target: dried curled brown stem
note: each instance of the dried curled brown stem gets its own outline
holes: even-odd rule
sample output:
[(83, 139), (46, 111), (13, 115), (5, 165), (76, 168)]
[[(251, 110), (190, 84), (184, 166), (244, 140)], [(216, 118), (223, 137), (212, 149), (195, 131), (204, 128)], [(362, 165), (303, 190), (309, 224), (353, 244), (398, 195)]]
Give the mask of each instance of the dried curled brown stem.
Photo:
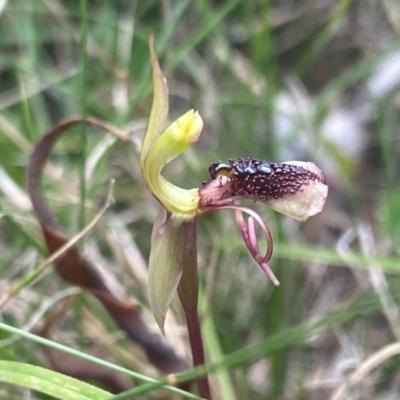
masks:
[[(56, 270), (61, 277), (70, 284), (78, 286), (94, 295), (102, 304), (120, 329), (124, 331), (130, 339), (142, 346), (150, 362), (157, 368), (165, 373), (173, 373), (188, 368), (188, 364), (174, 353), (171, 347), (165, 343), (161, 337), (152, 333), (147, 326), (141, 315), (140, 306), (131, 302), (122, 301), (111, 292), (89, 259), (81, 255), (76, 247), (71, 247), (55, 263)], [(30, 158), (26, 174), (27, 182), (27, 189), (32, 202), (33, 208), (42, 230), (49, 252), (53, 253), (65, 244), (68, 240), (55, 219), (50, 209), (43, 199), (40, 189), (40, 181), (43, 169), (52, 149), (59, 138), (71, 128), (82, 123), (104, 128), (121, 139), (128, 139), (123, 132), (101, 120), (89, 117), (84, 120), (80, 118), (73, 118), (62, 121), (55, 126), (38, 142)]]

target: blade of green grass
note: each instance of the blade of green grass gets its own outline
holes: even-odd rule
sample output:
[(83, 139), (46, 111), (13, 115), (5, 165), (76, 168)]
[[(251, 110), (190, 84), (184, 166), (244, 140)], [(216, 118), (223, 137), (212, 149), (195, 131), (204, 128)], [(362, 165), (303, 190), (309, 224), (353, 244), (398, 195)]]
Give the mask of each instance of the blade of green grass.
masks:
[(199, 397), (175, 387), (168, 385), (166, 380), (164, 381), (157, 380), (135, 372), (112, 363), (103, 360), (80, 351), (71, 348), (41, 337), (0, 322), (0, 329), (12, 334), (14, 334), (48, 347), (67, 353), (103, 366), (119, 372), (124, 373), (138, 380), (155, 383), (159, 387), (176, 393), (191, 399), (199, 399)]
[(47, 369), (23, 363), (11, 361), (4, 361), (0, 360), (0, 381), (17, 385), (29, 388), (33, 390), (53, 396), (58, 399), (67, 400), (104, 400), (109, 399), (112, 394), (104, 390), (89, 384)]
[[(84, 120), (87, 116), (88, 109), (87, 105), (88, 97), (88, 54), (87, 50), (88, 38), (88, 19), (87, 0), (80, 0), (81, 38), (81, 60), (82, 64), (81, 83), (80, 89), (81, 91), (81, 101), (82, 117)], [(85, 175), (86, 177), (86, 160), (88, 148), (87, 137), (86, 138), (87, 130), (86, 122), (82, 126), (81, 136), (82, 148), (79, 173), (80, 183), (80, 196), (79, 219), (79, 224), (78, 224), (80, 231), (85, 225), (85, 205), (87, 192)]]
[(308, 51), (304, 52), (295, 65), (294, 69), (298, 75), (302, 75), (310, 65), (312, 61), (329, 41), (335, 33), (338, 27), (350, 6), (353, 2), (353, 0), (340, 0), (337, 4), (333, 11), (329, 20), (326, 25), (319, 34)]

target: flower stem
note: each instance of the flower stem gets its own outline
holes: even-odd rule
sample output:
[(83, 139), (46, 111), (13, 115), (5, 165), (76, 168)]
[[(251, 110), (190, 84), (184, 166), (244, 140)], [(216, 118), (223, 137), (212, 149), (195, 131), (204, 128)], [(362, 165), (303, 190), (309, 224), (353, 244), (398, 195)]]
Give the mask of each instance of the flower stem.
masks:
[[(194, 228), (194, 238), (188, 257), (184, 266), (182, 276), (178, 286), (178, 294), (185, 313), (193, 361), (194, 367), (205, 364), (205, 356), (200, 324), (197, 309), (198, 305), (199, 285), (197, 262), (197, 249), (195, 225)], [(199, 394), (202, 398), (211, 399), (211, 394), (207, 375), (206, 375), (196, 380)]]
[[(198, 314), (196, 310), (193, 311), (185, 310), (185, 314), (187, 323), (190, 344), (192, 353), (193, 363), (195, 367), (204, 364), (205, 362), (204, 350)], [(207, 376), (197, 379), (197, 384), (200, 396), (207, 399), (211, 399), (211, 395)]]

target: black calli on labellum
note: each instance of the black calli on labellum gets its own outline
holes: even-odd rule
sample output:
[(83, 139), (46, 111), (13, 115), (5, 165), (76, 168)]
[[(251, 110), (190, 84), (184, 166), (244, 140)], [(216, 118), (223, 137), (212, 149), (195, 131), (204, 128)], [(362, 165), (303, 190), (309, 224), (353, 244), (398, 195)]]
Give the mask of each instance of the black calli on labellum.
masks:
[(238, 161), (230, 160), (227, 162), (223, 162), (212, 164), (209, 168), (210, 178), (215, 179), (219, 176), (225, 176), (230, 179), (233, 195), (260, 201), (280, 198), (287, 194), (294, 194), (300, 189), (303, 184), (307, 184), (318, 180), (324, 184), (326, 183), (325, 177), (319, 169), (317, 172), (295, 164), (289, 163), (277, 163), (265, 161), (247, 157), (248, 158), (239, 158)]

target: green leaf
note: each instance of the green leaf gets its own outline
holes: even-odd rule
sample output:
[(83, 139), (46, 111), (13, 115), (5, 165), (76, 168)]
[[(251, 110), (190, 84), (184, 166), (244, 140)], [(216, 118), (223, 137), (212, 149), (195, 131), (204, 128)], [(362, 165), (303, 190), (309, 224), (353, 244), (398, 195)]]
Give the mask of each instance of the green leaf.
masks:
[(153, 228), (151, 252), (149, 261), (148, 292), (150, 304), (155, 318), (162, 332), (164, 333), (163, 327), (166, 314), (182, 275), (184, 263), (186, 262), (195, 238), (195, 222), (193, 218), (189, 218), (183, 215), (175, 214), (168, 215), (164, 209), (161, 209), (158, 215)]
[(44, 368), (18, 362), (8, 361), (0, 361), (0, 382), (4, 382), (18, 385), (32, 389), (36, 391), (50, 395), (58, 399), (73, 400), (96, 400), (109, 399), (112, 394), (89, 384), (78, 380)]

